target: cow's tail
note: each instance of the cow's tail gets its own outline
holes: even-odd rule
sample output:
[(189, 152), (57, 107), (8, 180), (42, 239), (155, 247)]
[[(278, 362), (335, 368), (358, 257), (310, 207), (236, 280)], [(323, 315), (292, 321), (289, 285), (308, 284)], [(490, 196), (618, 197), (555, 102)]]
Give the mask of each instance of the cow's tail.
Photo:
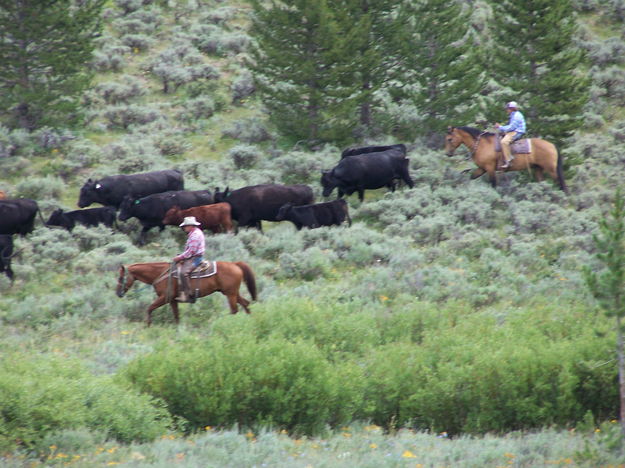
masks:
[[(45, 220), (43, 216), (39, 207), (37, 207), (37, 213), (39, 216), (40, 220), (41, 220), (43, 225), (49, 228), (51, 227), (47, 225)], [(33, 219), (33, 225), (30, 230), (29, 232), (32, 232), (32, 228), (34, 228), (34, 217)]]
[(253, 272), (249, 266), (244, 262), (234, 262), (243, 272), (245, 282), (248, 290), (251, 295), (253, 300), (257, 300), (257, 291), (255, 277)]

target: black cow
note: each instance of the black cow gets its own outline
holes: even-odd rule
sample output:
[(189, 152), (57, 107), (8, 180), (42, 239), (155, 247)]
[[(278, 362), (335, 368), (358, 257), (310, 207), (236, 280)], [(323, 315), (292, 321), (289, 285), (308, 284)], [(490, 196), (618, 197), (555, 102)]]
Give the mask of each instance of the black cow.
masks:
[(312, 189), (306, 185), (298, 184), (294, 185), (262, 184), (263, 185), (248, 186), (232, 191), (227, 188), (221, 193), (217, 187), (215, 194), (215, 202), (228, 202), (231, 206), (231, 213), (232, 219), (237, 220), (238, 226), (255, 227), (262, 232), (261, 220), (272, 221), (277, 221), (276, 217), (281, 206), (287, 203), (291, 203), (296, 206), (314, 203), (314, 197)]
[(13, 255), (13, 241), (11, 235), (0, 235), (0, 272), (5, 272), (6, 276), (13, 282), (14, 278), (13, 272), (11, 268), (11, 259)]
[(50, 216), (46, 222), (46, 226), (59, 226), (64, 228), (71, 232), (77, 223), (86, 226), (97, 226), (101, 223), (108, 227), (113, 227), (116, 219), (116, 210), (112, 207), (104, 207), (100, 208), (95, 208), (65, 212), (60, 208), (56, 209)]
[(343, 158), (331, 171), (322, 171), (321, 183), (323, 187), (323, 196), (328, 197), (334, 189), (338, 188), (338, 197), (341, 198), (344, 194), (349, 195), (357, 191), (360, 201), (364, 201), (364, 189), (376, 189), (387, 186), (394, 191), (395, 187), (394, 180), (401, 179), (410, 187), (415, 186), (408, 170), (409, 161), (404, 152), (399, 147), (379, 152), (359, 154)]
[(397, 150), (401, 152), (404, 156), (407, 154), (407, 150), (405, 144), (394, 144), (396, 145), (378, 146), (371, 146), (356, 148), (348, 148), (343, 151), (341, 155), (341, 159), (351, 156), (362, 154), (367, 154), (386, 151), (389, 150)]
[(286, 220), (292, 222), (299, 231), (303, 227), (314, 228), (324, 226), (341, 225), (346, 218), (351, 227), (351, 219), (349, 215), (347, 202), (343, 199), (338, 199), (329, 202), (305, 205), (298, 206), (294, 206), (290, 203), (283, 205), (278, 212), (276, 219), (279, 221)]
[(38, 205), (34, 200), (22, 198), (24, 199), (18, 199), (0, 200), (0, 235), (5, 234), (10, 235), (15, 234), (19, 234), (23, 236), (32, 232), (34, 228), (34, 220), (36, 215), (39, 211)]
[(167, 211), (174, 206), (178, 206), (181, 210), (197, 206), (212, 204), (214, 200), (209, 190), (201, 190), (199, 191), (171, 191), (149, 195), (141, 198), (135, 198), (131, 196), (126, 196), (120, 206), (119, 221), (125, 221), (132, 217), (136, 217), (143, 226), (139, 240), (140, 245), (144, 243), (147, 231), (154, 227), (159, 227), (162, 231), (164, 228), (162, 221)]
[(95, 203), (99, 203), (103, 205), (119, 208), (125, 196), (130, 196), (136, 199), (156, 193), (184, 190), (184, 183), (182, 173), (178, 170), (165, 170), (152, 172), (128, 175), (120, 175), (110, 176), (97, 180), (88, 179), (81, 189), (78, 204), (81, 209)]

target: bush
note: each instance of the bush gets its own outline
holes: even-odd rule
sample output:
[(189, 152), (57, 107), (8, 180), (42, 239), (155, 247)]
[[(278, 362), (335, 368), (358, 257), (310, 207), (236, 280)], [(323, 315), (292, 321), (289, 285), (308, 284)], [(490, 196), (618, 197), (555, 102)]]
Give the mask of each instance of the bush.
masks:
[(70, 359), (45, 356), (26, 356), (13, 353), (0, 363), (0, 451), (12, 450), (18, 445), (27, 448), (41, 447), (41, 442), (50, 434), (65, 430), (77, 430), (81, 428), (100, 432), (111, 438), (127, 443), (134, 441), (149, 441), (165, 433), (171, 421), (166, 411), (159, 407), (153, 399), (116, 385), (108, 378), (96, 378), (85, 372), (80, 363)]
[(133, 125), (145, 125), (158, 119), (161, 115), (160, 111), (154, 108), (135, 104), (126, 105), (125, 104), (108, 106), (104, 111), (102, 116), (109, 121), (109, 128), (113, 129), (118, 128), (126, 130)]
[(46, 176), (44, 177), (33, 177), (25, 179), (18, 183), (16, 189), (16, 197), (30, 198), (36, 200), (40, 200), (54, 198), (59, 198), (66, 187), (60, 178), (52, 176)]
[(258, 143), (269, 140), (271, 138), (269, 133), (264, 124), (256, 118), (252, 118), (234, 122), (234, 124), (229, 128), (223, 130), (222, 135), (231, 138), (240, 140), (247, 143)]
[[(598, 360), (610, 353), (609, 345), (577, 327), (569, 329), (570, 324), (557, 323), (557, 317), (551, 317), (546, 329), (533, 331), (527, 325), (535, 320), (543, 321), (550, 311), (542, 310), (538, 313), (524, 312), (500, 327), (484, 322), (484, 318), (466, 319), (447, 331), (439, 330), (431, 335), (426, 333), (420, 347), (404, 344), (394, 344), (373, 351), (366, 368), (368, 379), (366, 401), (372, 402), (370, 418), (378, 424), (392, 427), (410, 424), (414, 427), (439, 432), (444, 431), (454, 434), (462, 432), (477, 433), (506, 431), (552, 425), (566, 425), (583, 417), (589, 402), (583, 395), (582, 382), (593, 382), (592, 388), (606, 388), (606, 393), (592, 397), (595, 414), (607, 415), (610, 410), (601, 402), (616, 400), (616, 388), (601, 384), (611, 371), (595, 368), (591, 376), (587, 374), (588, 368), (581, 369), (579, 363)], [(440, 321), (453, 319), (448, 311), (441, 311)], [(567, 336), (568, 340), (553, 341), (553, 333), (560, 337)]]
[(108, 104), (127, 104), (134, 98), (139, 97), (145, 94), (144, 85), (137, 79), (131, 76), (123, 76), (120, 81), (108, 82), (100, 84), (96, 88), (98, 92), (106, 102)]
[[(137, 359), (126, 368), (123, 375), (139, 390), (165, 400), (171, 412), (188, 420), (191, 428), (198, 429), (208, 425), (226, 427), (238, 424), (240, 428), (266, 426), (283, 428), (292, 432), (312, 434), (322, 430), (328, 424), (345, 424), (353, 415), (354, 407), (358, 407), (358, 394), (342, 385), (343, 377), (334, 370), (315, 346), (303, 341), (288, 342), (278, 338), (257, 342), (246, 335), (232, 336), (235, 332), (231, 330), (228, 340), (215, 336), (211, 341), (191, 339), (173, 346), (169, 344), (149, 355)], [(356, 380), (358, 374), (352, 369), (349, 374)]]
[(246, 98), (250, 96), (255, 92), (256, 88), (254, 82), (252, 74), (248, 72), (240, 75), (235, 78), (231, 86), (232, 103), (236, 105), (241, 104)]
[(236, 168), (241, 169), (248, 169), (254, 166), (261, 157), (262, 156), (257, 148), (253, 146), (243, 145), (237, 145), (230, 149), (229, 156), (232, 160)]

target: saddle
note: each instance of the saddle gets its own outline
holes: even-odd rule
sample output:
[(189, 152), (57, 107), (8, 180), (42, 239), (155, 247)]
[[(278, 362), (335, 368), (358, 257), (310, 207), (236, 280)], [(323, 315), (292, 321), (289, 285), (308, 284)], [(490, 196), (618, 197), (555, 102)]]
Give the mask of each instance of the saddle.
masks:
[[(203, 260), (196, 268), (189, 273), (189, 278), (194, 279), (209, 277), (215, 275), (217, 272), (217, 262), (213, 261)], [(172, 276), (174, 278), (178, 278), (178, 269), (174, 269)]]
[[(528, 154), (532, 151), (530, 138), (521, 138), (521, 139), (513, 141), (510, 146), (512, 154)], [(501, 142), (501, 138), (499, 134), (495, 140), (495, 152), (502, 152)]]

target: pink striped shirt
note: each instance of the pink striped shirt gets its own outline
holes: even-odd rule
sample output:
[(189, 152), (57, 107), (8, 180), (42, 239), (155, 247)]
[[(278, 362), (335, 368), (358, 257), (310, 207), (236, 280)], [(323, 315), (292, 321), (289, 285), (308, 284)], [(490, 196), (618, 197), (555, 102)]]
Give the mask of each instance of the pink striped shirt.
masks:
[(175, 258), (181, 259), (185, 259), (190, 258), (196, 256), (202, 256), (205, 251), (205, 238), (202, 230), (196, 227), (189, 232), (185, 246), (184, 252)]

